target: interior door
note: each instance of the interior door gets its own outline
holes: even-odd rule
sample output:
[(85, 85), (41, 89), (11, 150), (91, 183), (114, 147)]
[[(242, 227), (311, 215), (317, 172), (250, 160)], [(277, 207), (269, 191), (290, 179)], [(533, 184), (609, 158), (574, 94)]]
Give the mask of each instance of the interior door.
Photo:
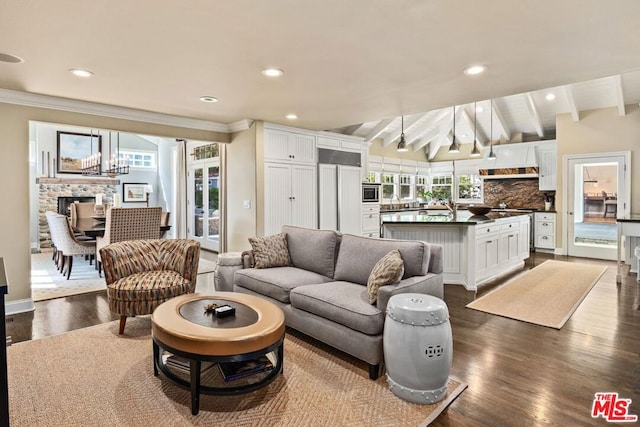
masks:
[(566, 192), (566, 204), (567, 208), (566, 227), (567, 255), (572, 256), (613, 260), (617, 259), (617, 232), (616, 217), (626, 214), (629, 204), (629, 192), (626, 169), (627, 158), (624, 154), (610, 153), (600, 153), (591, 157), (584, 156), (568, 157), (565, 164), (567, 173)]
[(221, 222), (220, 199), (220, 172), (219, 161), (211, 160), (195, 164), (190, 165), (189, 170), (189, 197), (190, 201), (189, 224), (189, 237), (200, 242), (203, 248), (218, 252), (220, 251), (220, 238)]

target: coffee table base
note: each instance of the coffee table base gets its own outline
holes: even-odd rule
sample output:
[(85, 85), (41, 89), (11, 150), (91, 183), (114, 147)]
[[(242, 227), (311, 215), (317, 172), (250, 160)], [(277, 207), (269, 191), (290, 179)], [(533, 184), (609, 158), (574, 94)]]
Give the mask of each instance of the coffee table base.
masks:
[[(215, 395), (236, 395), (251, 392), (265, 386), (273, 381), (279, 373), (283, 373), (284, 347), (283, 349), (284, 335), (278, 342), (261, 350), (245, 354), (226, 356), (209, 356), (185, 352), (167, 346), (154, 337), (153, 342), (153, 361), (154, 376), (158, 376), (160, 371), (172, 384), (191, 391), (191, 407), (193, 416), (199, 413), (199, 403), (200, 393)], [(201, 384), (201, 365), (203, 361), (219, 363), (232, 362), (240, 362), (257, 358), (272, 352), (276, 352), (276, 364), (273, 369), (260, 380), (252, 383), (234, 387), (217, 387)], [(162, 360), (162, 353), (161, 349), (190, 360), (190, 382), (180, 378), (169, 369)]]

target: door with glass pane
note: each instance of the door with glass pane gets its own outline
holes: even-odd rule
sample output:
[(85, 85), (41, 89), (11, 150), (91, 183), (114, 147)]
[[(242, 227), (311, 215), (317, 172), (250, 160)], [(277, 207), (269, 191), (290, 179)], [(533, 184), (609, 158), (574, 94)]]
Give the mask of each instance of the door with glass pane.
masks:
[(220, 187), (220, 164), (219, 157), (212, 155), (218, 152), (211, 149), (206, 155), (210, 157), (194, 160), (189, 168), (189, 237), (200, 242), (203, 248), (218, 252), (220, 248), (221, 230)]
[(567, 163), (568, 190), (567, 195), (567, 254), (571, 256), (615, 260), (617, 247), (617, 230), (616, 219), (619, 215), (623, 215), (628, 203), (626, 202), (625, 157), (621, 155), (608, 155), (604, 154), (597, 157), (586, 157), (568, 158)]

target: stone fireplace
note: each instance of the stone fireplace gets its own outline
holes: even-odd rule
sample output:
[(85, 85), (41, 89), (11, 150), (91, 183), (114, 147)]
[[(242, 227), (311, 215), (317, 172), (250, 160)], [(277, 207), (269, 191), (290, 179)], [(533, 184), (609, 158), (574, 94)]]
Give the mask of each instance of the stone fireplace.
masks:
[(50, 235), (45, 212), (50, 211), (67, 214), (59, 209), (66, 210), (64, 206), (59, 206), (59, 197), (67, 205), (76, 200), (81, 201), (94, 201), (95, 195), (99, 193), (104, 194), (103, 203), (107, 204), (111, 204), (113, 198), (113, 194), (117, 193), (120, 185), (120, 180), (104, 178), (103, 179), (93, 178), (37, 178), (39, 193), (38, 201), (39, 211), (39, 249), (50, 248), (51, 244)]

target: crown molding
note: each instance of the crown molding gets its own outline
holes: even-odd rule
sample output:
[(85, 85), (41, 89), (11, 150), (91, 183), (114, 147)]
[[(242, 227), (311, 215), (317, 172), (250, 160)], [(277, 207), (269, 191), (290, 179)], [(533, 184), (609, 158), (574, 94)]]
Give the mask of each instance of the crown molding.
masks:
[(77, 113), (81, 113), (113, 118), (129, 120), (194, 129), (227, 133), (231, 133), (233, 129), (229, 125), (215, 122), (140, 110), (97, 103), (23, 92), (4, 89), (0, 89), (0, 103), (4, 103), (58, 110)]
[(250, 128), (253, 123), (253, 120), (249, 119), (244, 119), (234, 122), (233, 122), (228, 125), (232, 133), (233, 132), (238, 132), (246, 130)]

